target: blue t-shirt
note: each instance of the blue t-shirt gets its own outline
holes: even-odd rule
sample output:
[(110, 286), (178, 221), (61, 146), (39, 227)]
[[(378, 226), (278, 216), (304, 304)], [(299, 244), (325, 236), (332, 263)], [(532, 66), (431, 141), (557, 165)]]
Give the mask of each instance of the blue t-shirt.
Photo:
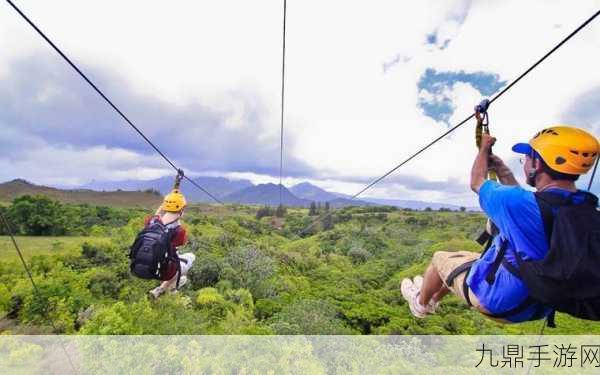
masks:
[[(489, 270), (493, 263), (503, 240), (508, 241), (505, 259), (516, 267), (516, 260), (514, 254), (515, 249), (524, 260), (532, 259), (537, 260), (544, 258), (548, 251), (549, 245), (546, 238), (540, 210), (536, 201), (534, 193), (517, 186), (502, 185), (494, 181), (488, 180), (481, 187), (479, 193), (479, 200), (481, 208), (499, 229), (500, 235), (496, 237), (488, 252), (480, 259), (474, 263), (467, 279), (468, 286), (477, 297), (483, 307), (491, 313), (496, 314), (505, 312), (516, 307), (525, 300), (528, 295), (528, 289), (520, 279), (510, 273), (504, 266), (500, 265), (494, 282), (490, 285), (485, 279)], [(543, 317), (550, 313), (551, 309), (542, 307), (538, 304), (534, 304), (520, 313), (505, 319), (514, 322), (519, 322), (530, 320), (537, 311), (542, 308)], [(564, 195), (581, 195), (583, 200), (583, 192), (573, 193), (560, 189), (549, 189), (548, 191)]]

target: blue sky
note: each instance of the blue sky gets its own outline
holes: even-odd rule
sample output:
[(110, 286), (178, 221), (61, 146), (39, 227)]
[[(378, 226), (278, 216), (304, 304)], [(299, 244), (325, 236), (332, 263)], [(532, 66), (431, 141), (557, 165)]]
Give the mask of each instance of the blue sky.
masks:
[[(598, 8), (598, 1), (473, 2), (468, 0), (379, 3), (305, 1), (288, 3), (284, 181), (288, 185), (307, 180), (325, 188), (351, 195), (469, 114), (475, 104), (497, 92)], [(272, 0), (256, 3), (233, 1), (176, 4), (108, 1), (77, 3), (60, 0), (49, 2), (16, 2), (62, 47), (147, 135), (190, 174), (248, 178), (257, 183), (278, 181), (281, 51), (281, 1)], [(39, 183), (76, 186), (94, 180), (152, 179), (172, 173), (167, 165), (51, 51), (9, 7), (0, 8), (0, 34), (12, 37), (0, 39), (0, 137), (0, 180), (22, 177)], [(600, 49), (600, 25), (592, 24), (491, 108), (492, 131), (498, 138), (497, 153), (518, 169), (509, 147), (551, 124), (570, 123), (600, 134), (600, 72), (596, 67)], [(474, 206), (477, 200), (468, 189), (469, 170), (475, 153), (471, 126), (465, 126), (368, 193), (376, 197), (443, 201)], [(64, 17), (67, 8), (73, 17)]]
[(418, 104), (422, 109), (425, 115), (432, 118), (437, 121), (445, 122), (449, 125), (448, 121), (453, 115), (455, 108), (451, 98), (445, 93), (451, 90), (456, 83), (460, 82), (469, 84), (478, 91), (484, 97), (490, 97), (507, 84), (507, 81), (502, 81), (499, 75), (491, 73), (481, 72), (468, 73), (463, 71), (452, 71), (440, 72), (428, 67), (420, 78), (417, 86), (419, 90), (429, 94), (427, 98), (421, 97)]

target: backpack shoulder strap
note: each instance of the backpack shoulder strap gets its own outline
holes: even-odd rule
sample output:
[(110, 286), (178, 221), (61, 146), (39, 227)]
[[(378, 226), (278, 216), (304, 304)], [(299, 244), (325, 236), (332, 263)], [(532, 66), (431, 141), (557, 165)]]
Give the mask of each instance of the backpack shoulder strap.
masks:
[(548, 192), (536, 192), (535, 197), (540, 211), (546, 239), (549, 245), (551, 239), (554, 221), (554, 210), (568, 203), (569, 199), (562, 197), (557, 194), (552, 193)]

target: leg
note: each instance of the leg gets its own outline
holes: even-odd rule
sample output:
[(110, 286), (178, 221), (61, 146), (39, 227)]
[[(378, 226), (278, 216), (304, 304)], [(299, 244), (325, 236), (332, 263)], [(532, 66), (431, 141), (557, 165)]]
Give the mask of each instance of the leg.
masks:
[[(443, 289), (447, 289), (444, 285), (438, 271), (433, 264), (430, 264), (424, 275), (423, 286), (422, 286), (419, 298), (419, 303), (424, 306), (426, 306), (434, 295), (438, 295)], [(446, 294), (441, 294), (440, 299)]]
[(449, 289), (445, 286), (432, 296), (431, 301), (433, 301), (433, 303), (437, 303), (438, 302), (446, 296), (446, 295), (450, 293), (450, 289)]
[(162, 282), (160, 286), (163, 290), (169, 290), (173, 288), (175, 286), (177, 278), (177, 273), (172, 279), (165, 281)]

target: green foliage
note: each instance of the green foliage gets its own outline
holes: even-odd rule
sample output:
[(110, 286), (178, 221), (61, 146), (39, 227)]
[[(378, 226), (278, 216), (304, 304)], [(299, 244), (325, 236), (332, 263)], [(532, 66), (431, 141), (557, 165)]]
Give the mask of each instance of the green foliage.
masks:
[(117, 276), (117, 273), (109, 269), (95, 268), (88, 273), (89, 277), (89, 282), (88, 287), (93, 296), (98, 299), (107, 298), (117, 299), (122, 286), (123, 286), (124, 281)]
[(0, 284), (0, 315), (3, 316), (7, 314), (9, 310), (10, 306), (11, 294), (7, 286), (2, 284)]
[(45, 277), (39, 276), (35, 277), (35, 282), (38, 290), (34, 290), (26, 279), (20, 279), (11, 291), (16, 298), (19, 319), (25, 323), (45, 326), (49, 326), (49, 319), (53, 321), (59, 333), (69, 333), (75, 330), (74, 322), (78, 312), (89, 306), (94, 299), (88, 288), (89, 278), (85, 275), (81, 275), (59, 263), (54, 263), (52, 268)]
[[(335, 226), (326, 230), (322, 222), (299, 236), (300, 231), (311, 223), (310, 210), (289, 208), (281, 230), (273, 228), (267, 222), (255, 219), (256, 208), (238, 207), (192, 206), (184, 219), (191, 241), (181, 252), (194, 252), (196, 260), (188, 275), (188, 284), (177, 293), (166, 293), (157, 300), (148, 298), (148, 291), (157, 286), (160, 281), (139, 279), (130, 275), (128, 249), (148, 213), (133, 210), (118, 210), (87, 206), (59, 205), (60, 211), (51, 231), (65, 224), (66, 233), (95, 234), (106, 238), (78, 237), (17, 237), (41, 294), (35, 294), (8, 237), (0, 238), (0, 311), (12, 320), (14, 333), (52, 333), (51, 320), (59, 333), (106, 334), (465, 334), (537, 334), (541, 322), (502, 326), (467, 308), (458, 298), (450, 296), (445, 299), (436, 314), (423, 320), (414, 319), (400, 294), (399, 285), (403, 278), (422, 274), (435, 251), (481, 250), (474, 240), (485, 223), (485, 218), (479, 213), (398, 210), (391, 207), (348, 207), (331, 211)], [(599, 326), (558, 314), (559, 329), (547, 333), (600, 333)], [(20, 212), (42, 212), (58, 208), (53, 202), (29, 197), (17, 202)], [(18, 228), (42, 228), (39, 222), (22, 219)], [(337, 368), (345, 368), (344, 362), (333, 359)], [(14, 205), (2, 209), (9, 211)]]
[(81, 333), (86, 334), (173, 334), (202, 334), (206, 332), (205, 324), (200, 313), (193, 310), (189, 298), (178, 295), (166, 295), (153, 304), (146, 297), (131, 304), (126, 304), (120, 301), (102, 308), (93, 314), (92, 318), (81, 328)]
[(273, 211), (269, 206), (265, 206), (258, 209), (257, 212), (255, 216), (258, 221), (264, 217), (269, 217), (274, 215)]
[(235, 288), (244, 288), (250, 290), (254, 296), (267, 296), (271, 293), (268, 282), (275, 272), (275, 263), (272, 258), (266, 255), (256, 247), (251, 246), (232, 250), (225, 259), (225, 266), (223, 272), (224, 278), (231, 281)]
[(67, 219), (62, 213), (62, 204), (43, 196), (33, 196), (25, 195), (14, 199), (7, 212), (9, 220), (15, 228), (13, 229), (16, 233), (20, 233), (32, 235), (64, 235), (67, 231)]
[(195, 262), (195, 266), (190, 270), (187, 276), (191, 284), (194, 289), (199, 289), (216, 285), (221, 280), (224, 265), (222, 259), (212, 254), (203, 254), (197, 258)]
[(370, 252), (360, 247), (352, 247), (348, 253), (348, 256), (353, 260), (351, 261), (355, 264), (361, 264), (366, 262), (372, 255)]
[(287, 208), (282, 205), (279, 205), (276, 210), (275, 212), (275, 216), (279, 218), (284, 218), (287, 213)]
[(322, 219), (322, 227), (324, 231), (330, 230), (333, 229), (334, 225), (334, 223), (332, 215), (325, 215)]
[(341, 320), (337, 318), (338, 313), (333, 305), (327, 302), (319, 300), (301, 300), (283, 308), (283, 310), (275, 315), (272, 319), (271, 327), (277, 334), (286, 335), (302, 334), (311, 335), (352, 334), (352, 330), (345, 326)]
[[(7, 209), (3, 208), (15, 234), (39, 236), (86, 235), (99, 236), (107, 234), (107, 228), (115, 228), (126, 224), (131, 218), (139, 213), (139, 211), (98, 206), (67, 204), (63, 204), (44, 196), (36, 196), (24, 195), (14, 199), (12, 203)], [(0, 234), (7, 234), (3, 225)]]

